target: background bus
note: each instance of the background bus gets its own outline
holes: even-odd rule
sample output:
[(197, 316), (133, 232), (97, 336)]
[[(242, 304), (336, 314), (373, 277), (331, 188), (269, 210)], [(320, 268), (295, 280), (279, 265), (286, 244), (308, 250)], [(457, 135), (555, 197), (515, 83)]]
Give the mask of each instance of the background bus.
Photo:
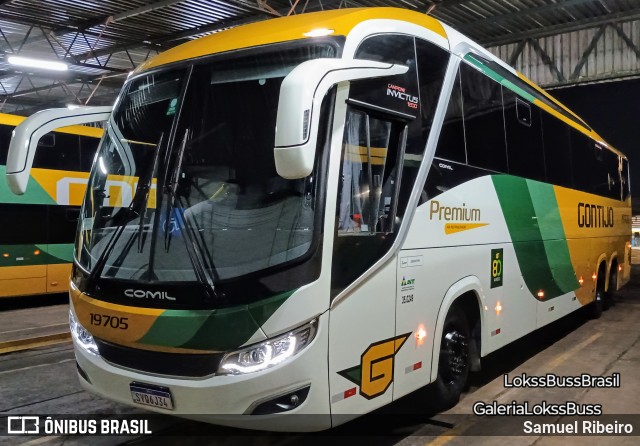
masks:
[[(80, 206), (92, 161), (102, 133), (102, 129), (85, 126), (70, 126), (49, 133), (41, 139), (29, 182), (29, 190), (25, 195), (17, 196), (10, 192), (5, 181), (0, 181), (0, 297), (5, 297), (64, 292), (68, 290), (68, 279), (72, 260), (73, 246)], [(0, 113), (0, 173), (4, 176), (8, 150), (13, 128), (23, 121), (25, 117)]]

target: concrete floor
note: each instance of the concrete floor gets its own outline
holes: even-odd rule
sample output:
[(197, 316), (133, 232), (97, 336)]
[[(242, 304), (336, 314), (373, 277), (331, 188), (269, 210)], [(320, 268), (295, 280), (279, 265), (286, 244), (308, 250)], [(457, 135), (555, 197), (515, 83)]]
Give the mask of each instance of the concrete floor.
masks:
[[(615, 297), (615, 305), (598, 320), (587, 320), (582, 313), (577, 313), (533, 333), (511, 345), (483, 359), (483, 371), (473, 376), (471, 386), (455, 408), (432, 417), (423, 412), (423, 402), (429, 398), (428, 390), (401, 400), (376, 413), (367, 415), (327, 433), (304, 435), (277, 435), (234, 430), (163, 416), (153, 419), (153, 430), (159, 434), (149, 437), (0, 437), (0, 445), (28, 444), (65, 445), (87, 444), (108, 445), (131, 443), (147, 445), (179, 444), (199, 446), (211, 444), (238, 445), (259, 445), (326, 444), (339, 442), (410, 446), (445, 445), (585, 445), (640, 445), (639, 437), (587, 436), (573, 437), (551, 436), (517, 436), (528, 417), (480, 417), (472, 415), (472, 405), (478, 401), (507, 403), (527, 401), (531, 404), (573, 401), (579, 404), (602, 404), (603, 420), (634, 423), (634, 435), (640, 435), (640, 278), (640, 265), (634, 266), (631, 283)], [(78, 383), (71, 344), (68, 342), (0, 356), (0, 416), (10, 414), (142, 414), (146, 412), (110, 402), (83, 392)], [(605, 376), (615, 372), (621, 373), (621, 389), (507, 389), (503, 382), (504, 375), (540, 375), (548, 373), (570, 376), (586, 373)], [(18, 318), (28, 315), (43, 315), (42, 325), (57, 325), (66, 321), (66, 309), (62, 306), (43, 309), (0, 313), (0, 331), (19, 330)], [(569, 421), (560, 417), (546, 417), (545, 423)]]

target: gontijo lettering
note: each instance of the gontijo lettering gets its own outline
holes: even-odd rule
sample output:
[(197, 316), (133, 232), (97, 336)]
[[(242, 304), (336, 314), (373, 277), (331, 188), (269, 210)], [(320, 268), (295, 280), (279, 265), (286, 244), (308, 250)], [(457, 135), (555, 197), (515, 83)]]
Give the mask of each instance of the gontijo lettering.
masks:
[(580, 202), (582, 203), (578, 203), (578, 226), (588, 228), (609, 228), (614, 226), (614, 211), (612, 207), (607, 207), (599, 205), (589, 204)]

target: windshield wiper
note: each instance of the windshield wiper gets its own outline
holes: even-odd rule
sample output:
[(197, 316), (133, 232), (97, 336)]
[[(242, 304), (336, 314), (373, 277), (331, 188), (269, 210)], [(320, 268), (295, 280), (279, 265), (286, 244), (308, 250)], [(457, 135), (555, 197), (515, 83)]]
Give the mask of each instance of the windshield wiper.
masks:
[(219, 298), (215, 290), (215, 279), (208, 273), (209, 269), (215, 276), (215, 266), (211, 264), (211, 268), (207, 269), (201, 247), (197, 240), (197, 235), (192, 226), (186, 220), (183, 209), (183, 204), (177, 190), (182, 169), (183, 158), (189, 135), (189, 128), (185, 132), (179, 151), (178, 151), (174, 169), (171, 175), (171, 180), (165, 185), (168, 195), (167, 206), (165, 216), (165, 249), (168, 253), (170, 245), (172, 231), (171, 225), (171, 216), (175, 211), (180, 214), (175, 220), (188, 243), (186, 251), (193, 266), (197, 281), (202, 284), (209, 298)]
[[(94, 283), (95, 279), (100, 275), (114, 247), (116, 242), (124, 231), (126, 224), (124, 220), (129, 216), (140, 201), (140, 197), (144, 194), (145, 202), (144, 209), (141, 214), (145, 214), (148, 200), (148, 190), (142, 187), (142, 182), (140, 182), (136, 191), (129, 205), (125, 210), (125, 216), (120, 220), (124, 221), (117, 228), (107, 243), (107, 245), (98, 258), (87, 280), (88, 284)], [(127, 244), (118, 257), (114, 262), (113, 266), (118, 267), (124, 260), (131, 247), (133, 241), (133, 237)], [(164, 135), (164, 131), (161, 135), (157, 145), (157, 151), (154, 157), (154, 170), (158, 159)], [(153, 174), (153, 169), (149, 174), (149, 179), (147, 183), (152, 182)]]
[[(144, 195), (143, 207), (140, 212), (138, 231), (138, 252), (142, 253), (146, 237), (144, 237), (144, 220), (148, 206), (149, 195), (153, 182), (153, 176), (155, 171), (156, 171), (159, 158), (160, 150), (164, 133), (162, 133), (158, 143), (156, 146), (156, 152), (154, 156), (152, 168), (144, 185), (142, 192)], [(142, 188), (142, 184), (138, 184), (138, 189)]]

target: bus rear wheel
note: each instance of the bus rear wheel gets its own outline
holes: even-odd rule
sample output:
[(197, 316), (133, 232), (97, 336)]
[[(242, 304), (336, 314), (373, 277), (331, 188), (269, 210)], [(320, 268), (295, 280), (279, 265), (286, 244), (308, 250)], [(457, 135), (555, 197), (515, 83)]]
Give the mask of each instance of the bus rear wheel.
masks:
[(449, 310), (444, 323), (441, 341), (437, 379), (434, 384), (434, 404), (440, 410), (445, 410), (454, 406), (459, 400), (460, 396), (466, 385), (470, 367), (470, 351), (471, 335), (469, 325), (465, 314), (460, 307), (454, 306)]
[(598, 283), (595, 294), (595, 298), (589, 305), (589, 317), (593, 319), (597, 319), (601, 317), (604, 308), (604, 304), (605, 296), (604, 287)]

